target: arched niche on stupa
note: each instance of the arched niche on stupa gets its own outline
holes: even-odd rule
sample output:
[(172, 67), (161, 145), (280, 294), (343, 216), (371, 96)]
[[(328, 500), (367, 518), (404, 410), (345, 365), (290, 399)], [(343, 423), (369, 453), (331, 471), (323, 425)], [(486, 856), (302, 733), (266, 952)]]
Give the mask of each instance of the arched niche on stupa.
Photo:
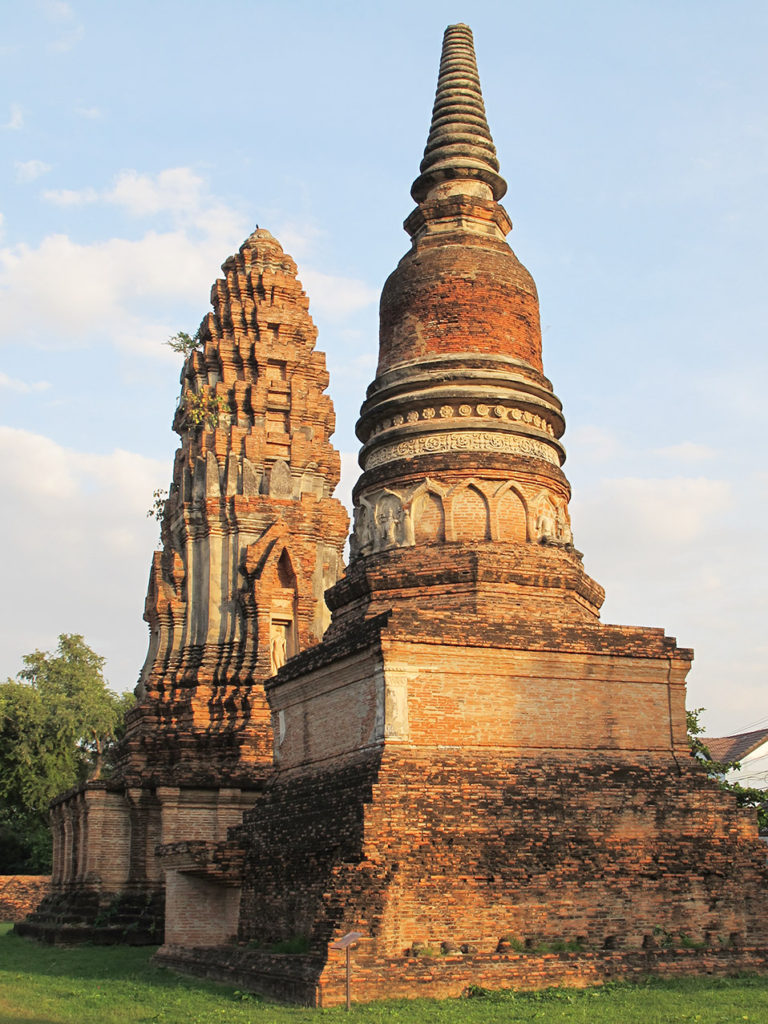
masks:
[(445, 524), (444, 489), (439, 487), (429, 480), (418, 487), (411, 497), (410, 503), (414, 540), (414, 544), (423, 544), (440, 543), (445, 541)]
[(448, 495), (448, 509), (446, 539), (452, 541), (490, 540), (490, 508), (488, 498), (475, 480), (469, 480), (458, 485)]
[(494, 501), (495, 521), (495, 530), (492, 530), (494, 540), (522, 543), (529, 539), (528, 521), (529, 515), (525, 498), (521, 490), (513, 482), (507, 482), (497, 490)]
[(374, 544), (375, 524), (374, 510), (370, 503), (362, 497), (355, 506), (354, 513), (353, 529), (350, 535), (350, 558), (354, 559), (359, 556), (369, 554), (373, 549)]

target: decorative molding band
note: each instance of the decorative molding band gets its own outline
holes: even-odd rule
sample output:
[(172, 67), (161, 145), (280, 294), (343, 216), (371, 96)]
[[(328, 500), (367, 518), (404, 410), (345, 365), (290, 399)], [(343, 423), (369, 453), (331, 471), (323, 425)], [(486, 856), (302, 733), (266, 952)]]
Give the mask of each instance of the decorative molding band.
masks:
[(465, 431), (447, 431), (425, 436), (412, 438), (378, 448), (365, 457), (365, 471), (399, 459), (409, 459), (420, 455), (450, 452), (476, 451), (504, 453), (527, 456), (541, 459), (559, 467), (560, 461), (555, 450), (545, 443), (537, 440), (499, 432)]

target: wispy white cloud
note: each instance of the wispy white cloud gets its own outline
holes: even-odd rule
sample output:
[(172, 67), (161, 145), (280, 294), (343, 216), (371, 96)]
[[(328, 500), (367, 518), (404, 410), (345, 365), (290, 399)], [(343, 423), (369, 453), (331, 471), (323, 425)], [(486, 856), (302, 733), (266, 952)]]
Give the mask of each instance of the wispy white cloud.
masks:
[(50, 388), (50, 382), (43, 380), (31, 382), (27, 382), (10, 376), (0, 371), (0, 389), (4, 389), (22, 394), (26, 394), (44, 391)]
[(15, 161), (16, 181), (20, 183), (28, 183), (38, 179), (47, 173), (52, 169), (51, 165), (39, 159), (33, 159), (26, 161)]
[[(179, 231), (164, 233), (150, 232), (137, 241), (114, 238), (101, 243), (81, 244), (64, 235), (48, 236), (36, 247), (21, 246), (0, 248), (0, 294), (5, 314), (0, 325), (0, 342), (13, 342), (23, 336), (45, 347), (81, 347), (108, 340), (119, 347), (140, 348), (135, 341), (157, 330), (161, 341), (174, 331), (170, 324), (158, 325), (142, 311), (149, 298), (169, 305), (180, 300), (197, 301), (207, 293), (223, 252), (233, 249), (232, 243), (208, 237), (198, 242)], [(158, 357), (168, 354), (157, 342)]]
[(689, 441), (685, 441), (674, 445), (654, 449), (653, 454), (683, 463), (695, 463), (711, 459), (717, 454), (715, 450), (709, 446)]
[(85, 33), (84, 26), (78, 25), (66, 31), (57, 39), (51, 42), (48, 46), (49, 51), (61, 53), (69, 52), (81, 41)]
[(84, 107), (86, 106), (80, 106), (75, 109), (75, 113), (82, 118), (89, 120), (99, 120), (104, 116), (104, 112), (100, 107), (96, 106)]
[(98, 202), (100, 197), (98, 191), (93, 188), (85, 188), (80, 190), (66, 189), (50, 189), (43, 192), (43, 199), (56, 205), (65, 207), (70, 206), (80, 206)]
[(22, 109), (20, 105), (13, 103), (10, 107), (9, 118), (7, 122), (3, 123), (0, 127), (9, 130), (20, 130), (24, 124), (24, 117)]
[(171, 212), (180, 215), (198, 214), (204, 207), (205, 182), (188, 167), (177, 167), (164, 170), (154, 176), (140, 173), (135, 170), (126, 170), (119, 174), (112, 188), (104, 193), (103, 200), (123, 207), (131, 214), (141, 217), (151, 216), (163, 212)]
[(291, 220), (278, 223), (275, 230), (276, 235), (284, 249), (288, 253), (296, 260), (311, 260), (315, 254), (318, 242), (323, 236), (322, 230), (310, 221), (304, 221), (298, 222)]
[[(141, 618), (149, 564), (158, 526), (145, 516), (154, 489), (168, 482), (169, 466), (121, 449), (103, 455), (67, 448), (40, 434), (0, 426), (0, 462), (3, 466), (3, 501), (0, 505), (0, 529), (4, 537), (13, 539), (4, 552), (3, 578), (7, 593), (12, 593), (19, 614), (5, 614), (0, 623), (0, 663), (5, 673), (12, 673), (21, 662), (21, 655), (36, 647), (51, 648), (60, 632), (80, 632), (107, 660), (108, 677), (114, 687), (133, 687), (145, 652), (146, 629)], [(20, 610), (35, 607), (34, 617)], [(45, 576), (45, 586), (40, 586), (40, 572)]]
[[(697, 653), (689, 683), (689, 705), (721, 709), (718, 719), (708, 718), (707, 727), (712, 734), (725, 734), (755, 717), (753, 708), (764, 706), (765, 662), (758, 649), (765, 643), (764, 581), (768, 573), (768, 550), (752, 541), (756, 510), (762, 507), (763, 482), (758, 473), (735, 482), (712, 477), (632, 478), (607, 479), (577, 490), (571, 503), (576, 546), (584, 553), (585, 568), (607, 589), (603, 621), (661, 626)], [(732, 698), (723, 706), (723, 688), (733, 686)]]
[[(151, 176), (131, 169), (120, 173), (110, 187), (47, 190), (42, 194), (49, 202), (66, 207), (101, 204), (119, 207), (134, 219), (171, 222), (169, 230), (151, 230), (138, 239), (113, 238), (84, 245), (63, 234), (46, 236), (37, 246), (0, 247), (0, 295), (5, 313), (0, 325), (0, 343), (26, 335), (30, 340), (48, 346), (81, 346), (107, 339), (117, 346), (168, 356), (156, 340), (166, 338), (179, 327), (160, 323), (143, 312), (148, 300), (168, 305), (176, 301), (198, 302), (209, 290), (223, 260), (239, 246), (251, 227), (243, 214), (210, 195), (205, 180), (188, 167), (176, 167)], [(336, 322), (377, 301), (378, 291), (362, 281), (303, 268), (299, 275), (309, 291), (312, 308)]]
[(5, 313), (0, 325), (0, 344), (21, 337), (45, 347), (81, 347), (106, 341), (118, 347), (164, 359), (170, 354), (160, 343), (178, 328), (178, 324), (164, 323), (146, 309), (152, 302), (167, 307), (184, 301), (197, 304), (206, 296), (224, 258), (236, 249), (248, 231), (245, 217), (209, 194), (204, 180), (188, 168), (173, 168), (151, 176), (132, 171), (122, 172), (108, 189), (46, 190), (47, 201), (63, 206), (101, 204), (121, 207), (132, 217), (155, 221), (162, 217), (171, 222), (169, 230), (150, 230), (137, 240), (115, 237), (85, 245), (64, 234), (48, 235), (37, 245), (0, 246), (0, 299)]
[(85, 30), (83, 25), (77, 22), (75, 13), (71, 5), (63, 0), (44, 0), (42, 7), (48, 19), (60, 33), (57, 38), (47, 44), (48, 52), (67, 52), (75, 47), (84, 36)]
[(70, 4), (62, 0), (43, 0), (42, 7), (45, 14), (53, 22), (66, 22), (74, 19), (74, 12)]
[(568, 446), (574, 450), (578, 450), (581, 458), (585, 461), (594, 462), (604, 462), (614, 458), (621, 451), (621, 446), (617, 437), (605, 429), (592, 425), (584, 425), (569, 432), (568, 439)]
[(310, 311), (315, 310), (332, 320), (341, 320), (353, 313), (378, 301), (379, 291), (367, 283), (358, 279), (332, 275), (306, 267), (298, 274), (310, 298)]
[(606, 542), (620, 544), (629, 536), (644, 544), (653, 544), (667, 548), (700, 541), (713, 526), (720, 523), (725, 512), (732, 509), (734, 501), (732, 486), (728, 481), (703, 477), (677, 477), (669, 479), (621, 478), (604, 481), (599, 490), (599, 505), (602, 520), (600, 531)]
[(121, 171), (110, 187), (99, 190), (90, 186), (80, 189), (51, 189), (43, 192), (43, 198), (58, 206), (74, 206), (100, 203), (120, 207), (131, 216), (145, 219), (167, 214), (177, 225), (198, 230), (214, 236), (229, 235), (235, 229), (243, 235), (246, 230), (244, 217), (209, 194), (205, 180), (188, 167), (167, 168), (154, 175), (144, 174), (132, 169)]

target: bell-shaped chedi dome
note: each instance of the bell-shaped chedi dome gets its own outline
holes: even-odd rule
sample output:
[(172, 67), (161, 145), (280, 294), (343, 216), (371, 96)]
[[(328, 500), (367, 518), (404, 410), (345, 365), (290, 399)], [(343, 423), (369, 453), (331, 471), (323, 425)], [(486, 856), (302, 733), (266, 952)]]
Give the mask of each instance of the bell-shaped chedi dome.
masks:
[(603, 591), (585, 575), (573, 546), (568, 507), (570, 488), (562, 469), (566, 454), (560, 440), (565, 428), (562, 407), (542, 369), (540, 317), (536, 285), (505, 239), (513, 226), (498, 199), (506, 192), (485, 114), (470, 28), (453, 24), (445, 32), (439, 78), (428, 141), (412, 194), (418, 204), (404, 223), (413, 243), (385, 285), (381, 296), (379, 364), (357, 424), (363, 473), (354, 491), (355, 527), (351, 542), (352, 563), (386, 553), (423, 560), (420, 551), (451, 566), (470, 549), (497, 567), (505, 557), (512, 573), (534, 573), (539, 595), (548, 572), (556, 567), (556, 586), (576, 593), (575, 614), (596, 617)]
[(463, 24), (446, 29), (432, 122), (420, 174), (410, 191), (419, 204), (404, 225), (413, 239), (413, 247), (388, 280), (382, 293), (379, 374), (402, 363), (437, 355), (479, 353), (515, 359), (541, 372), (541, 338), (537, 292), (532, 278), (504, 240), (512, 227), (505, 210), (497, 202), (506, 191), (486, 119), (470, 29)]

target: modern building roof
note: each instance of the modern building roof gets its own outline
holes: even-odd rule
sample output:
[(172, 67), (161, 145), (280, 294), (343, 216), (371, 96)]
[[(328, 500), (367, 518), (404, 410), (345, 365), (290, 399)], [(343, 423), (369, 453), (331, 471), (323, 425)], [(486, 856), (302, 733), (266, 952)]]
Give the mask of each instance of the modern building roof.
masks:
[(764, 743), (768, 742), (768, 728), (723, 737), (705, 738), (704, 741), (713, 759), (720, 762), (739, 762), (756, 750)]

